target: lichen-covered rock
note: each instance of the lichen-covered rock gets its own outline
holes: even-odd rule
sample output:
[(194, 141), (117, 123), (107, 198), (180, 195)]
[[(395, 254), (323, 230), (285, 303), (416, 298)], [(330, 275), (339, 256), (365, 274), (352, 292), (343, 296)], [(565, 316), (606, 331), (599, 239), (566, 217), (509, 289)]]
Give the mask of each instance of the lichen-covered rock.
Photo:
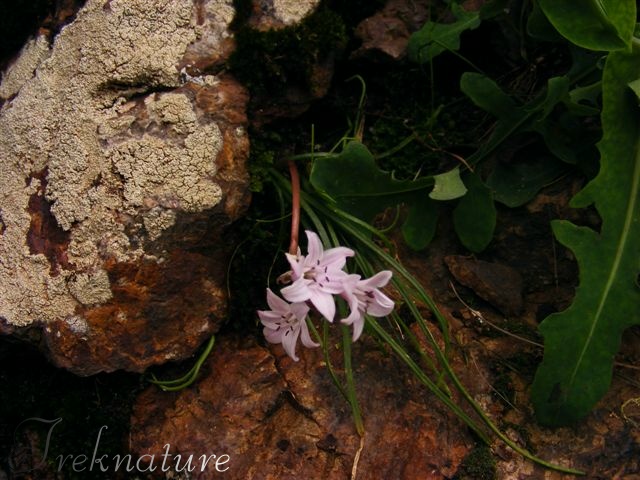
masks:
[(308, 15), (313, 12), (320, 3), (320, 0), (253, 0), (252, 5), (252, 14), (248, 24), (259, 30), (267, 30), (280, 28), (298, 23)]
[(50, 45), (43, 36), (32, 41), (3, 76), (0, 91), (0, 323), (6, 332), (41, 324), (53, 361), (82, 375), (122, 368), (140, 372), (150, 365), (186, 357), (220, 325), (225, 315), (224, 275), (228, 251), (221, 237), (226, 225), (241, 214), (248, 204), (246, 162), (248, 151), (245, 110), (248, 94), (232, 77), (200, 74), (224, 61), (234, 44), (228, 28), (234, 16), (233, 0), (88, 0), (71, 24), (65, 26)]

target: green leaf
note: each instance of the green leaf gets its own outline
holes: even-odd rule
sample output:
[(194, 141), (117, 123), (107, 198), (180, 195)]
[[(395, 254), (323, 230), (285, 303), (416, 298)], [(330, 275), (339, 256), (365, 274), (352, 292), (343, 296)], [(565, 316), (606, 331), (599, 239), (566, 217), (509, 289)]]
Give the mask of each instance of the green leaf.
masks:
[(640, 102), (640, 79), (636, 79), (628, 84), (628, 86), (636, 96), (637, 100)]
[(569, 92), (569, 100), (565, 102), (570, 112), (576, 115), (598, 115), (600, 112), (599, 102), (598, 100), (602, 92), (602, 88), (601, 79), (589, 85), (575, 88)]
[(409, 203), (417, 195), (427, 196), (427, 192), (433, 187), (435, 181), (430, 177), (426, 177), (413, 181), (401, 181), (394, 179), (391, 173), (380, 170), (377, 166), (373, 156), (364, 144), (356, 141), (350, 141), (340, 153), (332, 156), (315, 158), (310, 175), (311, 184), (318, 190), (324, 193), (334, 200), (340, 208), (368, 222), (378, 213), (389, 207), (404, 203)]
[(533, 163), (520, 162), (513, 164), (498, 164), (487, 179), (487, 185), (494, 191), (494, 199), (511, 208), (519, 207), (531, 200), (542, 187), (551, 183), (566, 171), (566, 166), (550, 157), (544, 157)]
[(464, 196), (467, 190), (460, 177), (460, 172), (459, 167), (455, 167), (455, 168), (447, 172), (437, 175), (433, 177), (435, 184), (432, 191), (428, 194), (430, 199), (443, 201), (455, 199)]
[(540, 40), (554, 42), (562, 40), (562, 37), (549, 21), (540, 8), (538, 2), (534, 2), (532, 10), (527, 21), (527, 33), (532, 37)]
[(456, 4), (451, 4), (452, 11), (456, 17), (456, 21), (449, 24), (445, 24), (428, 21), (420, 30), (411, 35), (408, 45), (408, 53), (409, 59), (420, 64), (428, 62), (441, 53), (448, 50), (455, 51), (459, 49), (460, 45), (460, 35), (465, 31), (477, 28), (480, 24), (480, 19), (479, 12), (467, 12), (460, 6)]
[(539, 5), (553, 26), (567, 39), (577, 45), (591, 50), (610, 51), (630, 48), (636, 21), (636, 0), (582, 0), (578, 2), (574, 0), (539, 0)]
[(466, 184), (468, 188), (468, 192), (459, 202), (453, 213), (453, 219), (454, 227), (463, 245), (472, 252), (479, 252), (485, 249), (492, 240), (496, 222), (496, 211), (491, 190), (482, 181), (478, 175), (472, 174), (467, 177)]
[(569, 81), (567, 77), (556, 77), (549, 79), (547, 89), (530, 102), (523, 105), (519, 105), (501, 90), (494, 81), (483, 75), (475, 73), (468, 72), (462, 75), (460, 86), (462, 91), (478, 106), (498, 117), (498, 121), (489, 140), (476, 152), (467, 159), (468, 163), (475, 164), (492, 152), (508, 138), (519, 132), (534, 131), (541, 134), (552, 152), (559, 153), (558, 157), (573, 164), (571, 156), (564, 154), (565, 150), (559, 150), (559, 138), (548, 136), (555, 131), (547, 126), (547, 120), (557, 105), (568, 98)]
[(438, 202), (431, 200), (427, 195), (421, 195), (415, 199), (409, 207), (408, 214), (406, 219), (402, 226), (402, 232), (404, 239), (408, 246), (414, 250), (418, 251), (426, 248), (435, 236), (438, 218)]
[(571, 424), (587, 414), (608, 389), (611, 381), (614, 356), (619, 348), (623, 331), (630, 326), (640, 323), (640, 290), (637, 285), (640, 262), (640, 111), (627, 86), (640, 78), (640, 53), (613, 52), (608, 56), (603, 77), (603, 138), (598, 145), (601, 156), (600, 173), (571, 202), (577, 208), (594, 204), (602, 219), (601, 232), (562, 221), (553, 222), (553, 229), (559, 241), (574, 251), (580, 270), (580, 283), (573, 303), (566, 311), (549, 316), (540, 326), (545, 342), (544, 359), (537, 371), (532, 389), (532, 397), (539, 422), (548, 425)]

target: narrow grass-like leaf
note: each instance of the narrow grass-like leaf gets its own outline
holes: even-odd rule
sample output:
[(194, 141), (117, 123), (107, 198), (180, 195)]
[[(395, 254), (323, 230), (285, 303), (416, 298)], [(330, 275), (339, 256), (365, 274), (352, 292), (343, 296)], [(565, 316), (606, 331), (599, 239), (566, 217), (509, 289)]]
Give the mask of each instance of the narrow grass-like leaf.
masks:
[(609, 388), (612, 374), (613, 358), (619, 348), (623, 330), (640, 322), (640, 291), (636, 282), (640, 269), (640, 110), (629, 84), (640, 78), (640, 53), (613, 52), (608, 56), (603, 77), (603, 111), (602, 115), (603, 137), (598, 146), (601, 154), (601, 167), (598, 176), (572, 200), (572, 207), (585, 207), (594, 203), (602, 219), (601, 232), (562, 221), (553, 222), (553, 230), (559, 241), (573, 250), (580, 268), (580, 283), (573, 303), (566, 311), (549, 316), (540, 326), (545, 342), (544, 359), (537, 372), (532, 390), (532, 396), (539, 422), (549, 425), (570, 424), (588, 413)]
[(178, 391), (188, 387), (195, 381), (202, 365), (212, 351), (215, 341), (215, 336), (212, 335), (203, 351), (199, 356), (194, 365), (184, 376), (173, 380), (160, 380), (152, 373), (149, 382), (155, 384), (164, 391)]

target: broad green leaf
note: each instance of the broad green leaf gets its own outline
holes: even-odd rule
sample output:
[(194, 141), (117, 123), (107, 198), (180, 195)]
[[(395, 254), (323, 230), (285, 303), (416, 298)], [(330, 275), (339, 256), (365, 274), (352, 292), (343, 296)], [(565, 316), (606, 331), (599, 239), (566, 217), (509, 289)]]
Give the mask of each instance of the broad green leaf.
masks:
[(333, 156), (316, 158), (313, 164), (310, 177), (311, 184), (318, 190), (323, 192), (335, 201), (340, 208), (366, 221), (370, 221), (378, 213), (389, 207), (409, 202), (417, 195), (427, 196), (427, 192), (434, 186), (434, 180), (430, 177), (421, 178), (414, 181), (400, 181), (393, 178), (392, 174), (381, 170), (377, 166), (373, 156), (367, 148), (361, 142), (353, 141), (347, 144), (342, 152)]
[(552, 152), (559, 153), (558, 157), (573, 164), (572, 159), (569, 155), (564, 155), (565, 150), (559, 150), (559, 137), (548, 137), (548, 133), (555, 133), (554, 129), (549, 129), (548, 118), (557, 105), (568, 98), (569, 81), (567, 77), (556, 77), (549, 79), (546, 91), (527, 104), (519, 105), (501, 90), (494, 81), (481, 74), (467, 72), (463, 74), (460, 82), (461, 90), (478, 106), (498, 117), (498, 121), (489, 140), (475, 153), (466, 160), (473, 165), (491, 153), (508, 138), (519, 132), (534, 131), (541, 134)]
[(429, 194), (429, 198), (442, 201), (451, 200), (461, 197), (467, 192), (466, 188), (460, 177), (460, 172), (459, 167), (455, 167), (455, 168), (447, 172), (434, 176), (433, 179), (435, 182), (433, 189)]
[(599, 129), (590, 129), (586, 128), (582, 118), (568, 112), (564, 112), (555, 119), (540, 123), (536, 129), (542, 136), (549, 151), (564, 162), (571, 164), (583, 163), (597, 157), (597, 152), (594, 147), (601, 136)]
[(545, 41), (555, 42), (561, 40), (563, 38), (553, 26), (541, 9), (538, 3), (534, 1), (532, 10), (527, 21), (527, 33), (533, 38)]
[(420, 195), (413, 201), (409, 207), (407, 217), (402, 226), (402, 232), (404, 239), (408, 246), (414, 250), (418, 251), (426, 248), (435, 236), (438, 218), (438, 202), (431, 200), (427, 195)]
[(537, 371), (532, 389), (532, 396), (538, 420), (545, 425), (561, 425), (575, 422), (588, 413), (610, 387), (614, 356), (619, 348), (623, 330), (640, 322), (640, 290), (636, 284), (640, 268), (640, 110), (628, 85), (640, 78), (640, 53), (613, 52), (608, 56), (603, 77), (603, 110), (602, 115), (603, 137), (598, 145), (601, 156), (600, 173), (572, 200), (572, 206), (579, 208), (594, 204), (602, 219), (600, 232), (563, 221), (555, 221), (552, 226), (557, 239), (575, 253), (580, 271), (580, 282), (573, 304), (565, 311), (550, 316), (539, 325), (545, 341), (544, 359)]
[(479, 107), (499, 118), (517, 119), (520, 115), (517, 111), (518, 105), (509, 95), (505, 94), (495, 82), (483, 74), (468, 72), (462, 75), (460, 83), (461, 90)]
[(575, 44), (588, 49), (602, 51), (611, 51), (630, 48), (636, 20), (636, 0), (538, 0), (539, 5), (553, 26), (566, 38)]
[(468, 188), (467, 194), (461, 198), (453, 213), (453, 221), (455, 230), (463, 245), (472, 252), (479, 252), (485, 249), (492, 239), (496, 223), (496, 211), (491, 190), (482, 181), (478, 175), (472, 174), (467, 177), (466, 184)]
[(553, 158), (543, 157), (534, 163), (522, 162), (511, 164), (497, 164), (487, 180), (487, 185), (494, 191), (494, 199), (511, 208), (519, 207), (532, 199), (541, 188), (550, 183), (566, 172), (567, 167)]
[(420, 30), (411, 35), (408, 45), (408, 55), (411, 60), (420, 64), (428, 62), (441, 53), (448, 50), (457, 51), (460, 46), (460, 35), (465, 31), (477, 28), (480, 24), (479, 12), (467, 12), (460, 6), (456, 4), (451, 4), (452, 11), (456, 17), (456, 21), (449, 24), (445, 24), (428, 21)]

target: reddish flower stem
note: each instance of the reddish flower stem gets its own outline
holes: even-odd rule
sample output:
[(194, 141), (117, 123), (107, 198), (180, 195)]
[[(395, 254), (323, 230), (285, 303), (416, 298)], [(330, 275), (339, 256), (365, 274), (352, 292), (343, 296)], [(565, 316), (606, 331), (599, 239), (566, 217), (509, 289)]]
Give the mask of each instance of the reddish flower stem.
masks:
[(297, 166), (293, 160), (289, 160), (288, 163), (290, 173), (292, 190), (292, 207), (291, 228), (289, 252), (292, 255), (296, 255), (298, 248), (299, 227), (300, 221), (300, 181)]

